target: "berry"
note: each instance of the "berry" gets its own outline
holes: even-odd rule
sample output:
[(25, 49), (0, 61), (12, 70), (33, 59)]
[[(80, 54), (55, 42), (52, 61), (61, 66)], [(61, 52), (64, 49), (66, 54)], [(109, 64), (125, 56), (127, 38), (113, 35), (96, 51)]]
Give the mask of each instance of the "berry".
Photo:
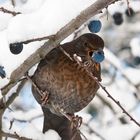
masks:
[(4, 70), (4, 67), (2, 66), (0, 66), (0, 76), (1, 78), (5, 78), (6, 74)]
[(139, 65), (140, 63), (140, 57), (138, 56), (137, 55), (134, 59), (134, 65)]
[(121, 25), (123, 23), (123, 19), (122, 14), (123, 13), (117, 12), (113, 14), (114, 23), (117, 25)]
[(99, 63), (103, 61), (105, 57), (104, 56), (104, 52), (102, 51), (97, 51), (93, 52), (92, 56), (92, 60), (96, 62), (97, 63)]
[(17, 54), (21, 53), (21, 52), (23, 49), (23, 44), (21, 43), (12, 43), (14, 44), (10, 44), (10, 50), (13, 54)]
[(100, 20), (94, 20), (90, 21), (90, 23), (88, 24), (88, 28), (90, 31), (91, 32), (95, 33), (99, 32), (102, 26), (102, 24)]
[(87, 111), (92, 117), (96, 118), (98, 115), (99, 111), (96, 106), (91, 105), (91, 107), (90, 105)]
[(126, 8), (125, 14), (129, 17), (133, 17), (135, 13), (133, 9), (132, 8), (128, 8), (127, 10)]

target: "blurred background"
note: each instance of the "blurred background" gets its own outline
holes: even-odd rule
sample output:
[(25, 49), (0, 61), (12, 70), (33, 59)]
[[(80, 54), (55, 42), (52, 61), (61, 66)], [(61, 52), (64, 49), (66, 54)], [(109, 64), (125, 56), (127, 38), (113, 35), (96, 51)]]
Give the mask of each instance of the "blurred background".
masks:
[[(120, 102), (123, 107), (140, 123), (140, 0), (129, 0), (129, 6), (127, 5), (127, 1), (123, 0), (110, 5), (107, 9), (104, 9), (102, 14), (99, 14), (89, 20), (71, 35), (62, 42), (62, 43), (70, 41), (83, 34), (89, 32), (96, 33), (102, 37), (105, 43), (105, 59), (102, 63), (102, 84), (115, 99)], [(92, 4), (95, 0), (72, 0), (70, 1), (62, 0), (0, 0), (0, 88), (7, 84), (11, 73), (15, 69), (46, 41), (38, 41), (27, 44), (22, 44), (10, 45), (14, 43), (25, 41), (29, 39), (51, 35), (56, 33), (62, 27), (80, 13), (84, 9)], [(140, 140), (140, 130), (138, 126), (128, 118), (116, 104), (108, 97), (101, 87), (96, 96), (89, 105), (77, 114), (83, 118), (83, 123), (80, 129), (83, 134), (85, 135), (88, 140)], [(32, 95), (31, 90), (31, 83), (28, 81), (16, 91), (18, 84), (12, 89), (6, 97), (7, 100), (12, 94), (16, 92), (16, 98), (5, 112), (2, 119), (3, 125), (3, 129), (5, 132), (12, 133), (16, 132), (20, 136), (40, 140), (49, 139), (56, 140), (60, 140), (60, 138), (56, 132), (52, 130), (42, 135), (43, 117), (42, 110)], [(11, 14), (2, 12), (2, 7), (11, 11), (19, 12), (22, 13), (15, 16)], [(30, 74), (32, 74), (36, 68), (36, 65), (30, 70)], [(9, 140), (13, 138), (6, 138)]]

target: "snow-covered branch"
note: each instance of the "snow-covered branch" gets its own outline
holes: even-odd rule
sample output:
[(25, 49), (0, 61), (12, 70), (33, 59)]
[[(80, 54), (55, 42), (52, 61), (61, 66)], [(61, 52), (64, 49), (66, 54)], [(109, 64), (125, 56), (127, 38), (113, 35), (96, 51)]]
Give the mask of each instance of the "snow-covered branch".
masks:
[(10, 78), (10, 82), (4, 87), (2, 89), (2, 94), (5, 95), (6, 95), (8, 91), (12, 88), (25, 73), (43, 58), (45, 57), (48, 52), (49, 52), (54, 48), (63, 40), (71, 34), (77, 29), (85, 22), (97, 14), (101, 13), (103, 8), (105, 8), (112, 3), (116, 1), (114, 0), (107, 0), (101, 1), (103, 0), (98, 0), (86, 9), (81, 12), (76, 18), (72, 20), (57, 32), (53, 38), (49, 40), (41, 47), (34, 53), (28, 58), (24, 61), (24, 63), (20, 65), (17, 69), (13, 71)]

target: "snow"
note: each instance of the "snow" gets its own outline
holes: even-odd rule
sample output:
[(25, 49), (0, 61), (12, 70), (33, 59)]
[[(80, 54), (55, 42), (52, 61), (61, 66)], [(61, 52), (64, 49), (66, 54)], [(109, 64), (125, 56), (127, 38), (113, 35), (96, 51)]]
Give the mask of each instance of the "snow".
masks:
[(132, 49), (132, 54), (135, 56), (139, 56), (140, 58), (140, 37), (136, 37), (132, 39), (130, 43), (131, 51)]
[[(26, 40), (31, 38), (40, 37), (45, 35), (46, 36), (54, 34), (61, 28), (71, 20), (77, 16), (75, 15), (78, 15), (82, 9), (84, 9), (90, 5), (95, 0), (79, 0), (75, 1), (73, 0), (69, 1), (61, 0), (55, 1), (57, 0), (46, 0), (39, 9), (34, 12), (26, 14), (18, 15), (12, 18), (8, 26), (7, 33), (8, 42), (12, 43), (17, 41)], [(78, 4), (78, 9), (77, 7)]]

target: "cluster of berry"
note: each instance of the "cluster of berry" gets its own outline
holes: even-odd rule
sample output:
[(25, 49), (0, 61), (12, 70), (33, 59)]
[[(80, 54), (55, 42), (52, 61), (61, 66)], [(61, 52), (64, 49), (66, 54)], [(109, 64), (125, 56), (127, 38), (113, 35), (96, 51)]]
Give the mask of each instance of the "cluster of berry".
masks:
[[(121, 25), (123, 22), (123, 16), (121, 12), (115, 12), (112, 17), (113, 17), (114, 23), (114, 24), (119, 25)], [(133, 17), (135, 14), (134, 10), (132, 8), (128, 8), (127, 10), (126, 8), (125, 15), (128, 17)]]

